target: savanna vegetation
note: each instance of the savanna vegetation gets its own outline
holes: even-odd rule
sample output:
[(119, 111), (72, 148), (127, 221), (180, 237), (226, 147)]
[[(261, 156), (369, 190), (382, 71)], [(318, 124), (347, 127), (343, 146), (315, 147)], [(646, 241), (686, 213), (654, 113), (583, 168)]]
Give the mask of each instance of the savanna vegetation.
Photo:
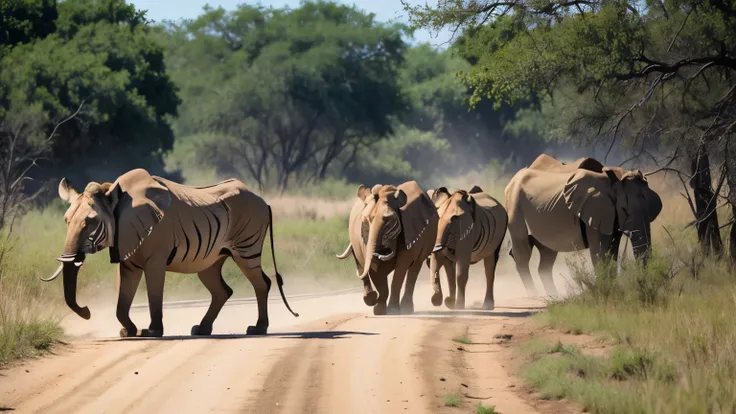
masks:
[[(587, 355), (565, 344), (530, 344), (525, 377), (548, 398), (572, 398), (593, 412), (731, 412), (736, 404), (731, 387), (736, 380), (735, 282), (732, 268), (736, 253), (734, 135), (736, 124), (736, 3), (716, 1), (442, 1), (419, 7), (405, 5), (411, 25), (387, 24), (354, 7), (311, 0), (292, 10), (244, 4), (233, 10), (205, 8), (195, 20), (154, 23), (124, 0), (17, 1), (0, 3), (0, 312), (0, 363), (44, 350), (61, 335), (54, 305), (61, 303), (61, 287), (40, 283), (35, 276), (52, 273), (64, 233), (63, 206), (54, 191), (62, 175), (80, 190), (88, 181), (113, 181), (120, 173), (136, 167), (189, 184), (206, 184), (232, 175), (258, 190), (274, 207), (277, 258), (284, 274), (307, 274), (328, 289), (355, 282), (353, 264), (333, 259), (345, 247), (347, 218), (357, 184), (396, 183), (415, 178), (423, 187), (480, 185), (500, 200), (508, 176), (543, 152), (562, 158), (594, 155), (605, 163), (654, 171), (649, 179), (662, 196), (665, 208), (653, 224), (655, 256), (646, 270), (625, 260), (619, 273), (612, 267), (594, 269), (572, 264), (577, 295), (551, 304), (537, 322), (568, 331), (590, 334), (615, 344), (610, 355)], [(79, 285), (89, 296), (115, 293), (114, 269), (102, 253), (88, 258)], [(456, 33), (446, 50), (410, 42), (413, 28), (450, 28)], [(200, 297), (206, 293), (195, 278), (173, 275), (167, 278), (166, 296)], [(231, 264), (224, 275), (238, 295), (248, 295), (248, 285)]]
[[(235, 176), (265, 196), (274, 207), (277, 258), (284, 273), (301, 275), (289, 283), (311, 290), (354, 282), (352, 266), (333, 257), (345, 247), (347, 218), (358, 183), (393, 182), (416, 179), (424, 185), (440, 184), (442, 177), (464, 174), (490, 179), (532, 160), (547, 144), (532, 132), (507, 129), (517, 110), (530, 106), (528, 101), (514, 106), (486, 101), (470, 112), (467, 102), (473, 92), (455, 76), (473, 65), (468, 59), (424, 44), (412, 45), (409, 27), (375, 21), (373, 16), (353, 7), (327, 2), (307, 2), (293, 11), (245, 4), (234, 10), (205, 8), (196, 20), (151, 23), (142, 11), (122, 0), (9, 1), (0, 5), (0, 167), (0, 224), (3, 248), (0, 252), (0, 335), (4, 340), (2, 361), (43, 349), (60, 334), (57, 323), (63, 314), (61, 286), (40, 284), (36, 276), (51, 274), (64, 236), (63, 205), (55, 194), (59, 179), (65, 176), (79, 191), (90, 181), (111, 181), (130, 168), (143, 167), (152, 173), (196, 186)], [(115, 270), (105, 253), (89, 257), (79, 282), (83, 297), (115, 296)], [(196, 278), (173, 275), (167, 279), (167, 298), (199, 298), (206, 294)], [(250, 287), (234, 265), (228, 264), (223, 273), (238, 295), (250, 295)], [(37, 301), (45, 306), (35, 309), (24, 306)]]
[(531, 363), (523, 369), (524, 378), (546, 398), (567, 398), (579, 402), (586, 411), (602, 413), (660, 412), (732, 412), (736, 407), (732, 385), (736, 379), (736, 324), (731, 317), (736, 307), (734, 191), (736, 184), (733, 149), (736, 120), (736, 42), (736, 3), (715, 1), (538, 1), (439, 2), (436, 6), (408, 7), (415, 26), (456, 29), (459, 36), (454, 45), (476, 62), (460, 76), (473, 91), (472, 103), (489, 98), (508, 103), (536, 99), (534, 107), (518, 111), (512, 126), (555, 140), (599, 146), (608, 154), (619, 154), (625, 167), (649, 165), (656, 173), (649, 182), (670, 181), (664, 200), (665, 208), (653, 225), (654, 256), (645, 269), (632, 261), (593, 269), (571, 256), (574, 296), (551, 303), (547, 311), (537, 317), (537, 322), (572, 334), (587, 334), (612, 345), (607, 352), (591, 353), (570, 344), (534, 341), (525, 347)]

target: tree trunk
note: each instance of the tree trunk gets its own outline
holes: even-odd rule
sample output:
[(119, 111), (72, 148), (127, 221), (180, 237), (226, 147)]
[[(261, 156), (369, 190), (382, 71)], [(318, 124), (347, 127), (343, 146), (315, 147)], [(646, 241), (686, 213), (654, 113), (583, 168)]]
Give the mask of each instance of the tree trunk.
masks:
[(731, 206), (731, 218), (732, 222), (729, 234), (729, 252), (732, 263), (736, 264), (736, 220), (736, 193), (736, 145), (731, 141), (735, 137), (731, 136), (726, 139), (725, 158), (726, 178), (728, 186), (727, 200)]
[(717, 198), (712, 187), (712, 181), (710, 169), (708, 152), (705, 146), (701, 145), (691, 162), (691, 171), (692, 177), (689, 184), (693, 190), (695, 205), (697, 222), (696, 227), (699, 241), (706, 253), (718, 255), (722, 254), (723, 246), (719, 231), (718, 217), (716, 212)]

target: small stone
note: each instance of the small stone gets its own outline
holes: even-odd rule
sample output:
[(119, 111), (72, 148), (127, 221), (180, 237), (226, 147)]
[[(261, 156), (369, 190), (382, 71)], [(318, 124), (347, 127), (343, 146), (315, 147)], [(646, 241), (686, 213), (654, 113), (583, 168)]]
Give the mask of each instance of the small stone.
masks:
[(136, 375), (140, 374), (136, 371), (136, 372), (133, 373)]
[(443, 377), (440, 377), (440, 381), (444, 382), (445, 381), (447, 380)]
[(27, 369), (24, 371), (27, 373), (31, 372)]

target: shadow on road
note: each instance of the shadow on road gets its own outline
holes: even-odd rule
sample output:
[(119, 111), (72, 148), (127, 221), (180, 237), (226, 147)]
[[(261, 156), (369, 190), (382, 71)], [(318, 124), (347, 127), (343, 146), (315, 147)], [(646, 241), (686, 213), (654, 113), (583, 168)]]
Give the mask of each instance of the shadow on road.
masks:
[(230, 334), (214, 334), (207, 336), (178, 335), (159, 337), (140, 337), (118, 338), (100, 339), (95, 342), (128, 341), (141, 341), (152, 340), (156, 341), (169, 340), (187, 340), (210, 339), (252, 339), (257, 338), (306, 339), (345, 339), (351, 336), (360, 335), (365, 336), (380, 335), (377, 333), (371, 332), (349, 331), (315, 331), (311, 332), (293, 332), (275, 333), (264, 335)]
[(524, 318), (533, 316), (544, 308), (539, 308), (539, 310), (533, 310), (536, 308), (519, 308), (522, 309), (532, 309), (528, 311), (518, 312), (490, 311), (477, 309), (455, 310), (420, 311), (415, 311), (414, 313), (407, 315), (393, 315), (369, 316), (367, 317), (386, 318), (421, 318), (425, 317), (430, 319), (446, 317), (466, 316), (485, 317), (499, 317)]

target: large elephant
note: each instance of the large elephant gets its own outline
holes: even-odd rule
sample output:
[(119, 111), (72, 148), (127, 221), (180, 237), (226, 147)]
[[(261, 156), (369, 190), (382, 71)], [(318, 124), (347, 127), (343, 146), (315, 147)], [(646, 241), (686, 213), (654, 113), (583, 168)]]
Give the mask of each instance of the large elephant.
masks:
[[(53, 276), (43, 281), (53, 280), (63, 271), (64, 293), (67, 305), (82, 318), (90, 319), (89, 308), (78, 306), (76, 298), (77, 276), (86, 256), (109, 247), (110, 263), (118, 263), (119, 294), (116, 315), (122, 326), (120, 336), (163, 336), (162, 307), (165, 271), (197, 274), (212, 296), (211, 303), (200, 324), (192, 327), (192, 335), (210, 335), (214, 321), (233, 291), (222, 278), (221, 269), (226, 259), (231, 256), (255, 288), (258, 308), (258, 319), (255, 326), (248, 326), (248, 334), (265, 334), (269, 324), (267, 302), (271, 281), (261, 268), (261, 253), (267, 230), (271, 227), (271, 247), (273, 255), (273, 234), (271, 208), (261, 197), (251, 192), (241, 181), (231, 179), (211, 186), (199, 187), (184, 186), (150, 174), (141, 168), (124, 173), (113, 183), (89, 183), (81, 194), (74, 190), (64, 178), (57, 189), (61, 198), (71, 204), (63, 217), (68, 226), (64, 251), (57, 260), (63, 263)], [(145, 272), (151, 322), (149, 328), (139, 332), (129, 316), (129, 310), (141, 278)], [(274, 256), (274, 267), (278, 286), (285, 305), (291, 311), (283, 292), (283, 279), (276, 269)]]
[(465, 292), (468, 279), (470, 266), (483, 260), (486, 279), (486, 292), (482, 309), (492, 310), (495, 306), (493, 291), (496, 267), (501, 247), (507, 228), (508, 217), (505, 209), (500, 203), (476, 185), (470, 191), (460, 190), (451, 191), (444, 187), (427, 191), (429, 196), (438, 210), (439, 219), (436, 243), (428, 262), (434, 293), (431, 299), (433, 306), (440, 306), (442, 302), (442, 291), (439, 276), (440, 269), (444, 267), (449, 287), (449, 296), (444, 299), (445, 305), (451, 309), (465, 309)]
[(509, 217), (509, 229), (512, 245), (510, 253), (515, 261), (517, 270), (529, 294), (536, 295), (536, 291), (530, 275), (529, 264), (532, 246), (536, 246), (540, 253), (539, 273), (547, 294), (558, 295), (552, 277), (552, 268), (558, 252), (571, 252), (589, 248), (593, 264), (603, 259), (617, 259), (621, 235), (625, 234), (630, 238), (635, 256), (645, 263), (651, 248), (650, 223), (655, 220), (662, 208), (662, 202), (656, 192), (649, 188), (645, 175), (640, 170), (626, 170), (616, 167), (605, 167), (598, 161), (592, 158), (581, 158), (570, 164), (565, 164), (543, 153), (527, 168), (521, 169), (511, 180), (505, 189), (505, 202)]
[[(361, 185), (356, 194), (358, 199), (351, 212), (349, 224), (349, 233), (350, 243), (343, 254), (336, 256), (340, 259), (345, 259), (352, 253), (356, 263), (358, 277), (364, 281), (364, 302), (369, 306), (373, 306), (373, 311), (376, 315), (414, 312), (413, 292), (422, 264), (432, 252), (436, 236), (438, 217), (436, 210), (431, 201), (415, 181), (409, 181), (396, 187), (391, 185), (376, 185), (371, 189)], [(389, 298), (388, 275), (394, 271)], [(405, 279), (404, 294), (399, 304), (399, 296)], [(371, 280), (375, 286), (378, 293), (373, 290)]]

